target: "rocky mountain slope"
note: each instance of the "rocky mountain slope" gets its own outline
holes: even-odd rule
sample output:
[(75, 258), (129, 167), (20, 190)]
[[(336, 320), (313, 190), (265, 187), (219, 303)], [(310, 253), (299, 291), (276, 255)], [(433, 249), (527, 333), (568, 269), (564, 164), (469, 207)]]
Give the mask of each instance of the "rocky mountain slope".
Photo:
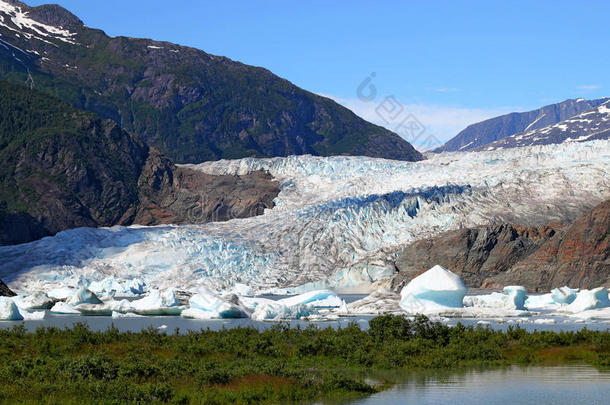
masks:
[(548, 226), (532, 227), (505, 224), (499, 224), (472, 228), (466, 228), (443, 233), (435, 237), (416, 241), (402, 250), (396, 262), (398, 273), (393, 279), (392, 286), (398, 291), (413, 278), (434, 266), (439, 264), (460, 275), (467, 285), (471, 287), (480, 287), (486, 279), (494, 275), (508, 270), (521, 259), (533, 253), (539, 248), (561, 228), (560, 224)]
[(489, 144), (480, 147), (476, 150), (491, 150), (511, 148), (524, 146), (554, 144), (565, 142), (582, 142), (599, 139), (606, 139), (610, 138), (610, 100), (585, 112), (560, 122), (556, 124), (510, 136)]
[(62, 98), (78, 108), (94, 112), (117, 123), (123, 128), (138, 135), (146, 142), (176, 162), (199, 162), (224, 158), (283, 156), (294, 154), (331, 155), (362, 155), (412, 161), (424, 158), (410, 144), (394, 133), (365, 121), (333, 101), (306, 91), (262, 68), (250, 66), (195, 49), (166, 42), (122, 37), (109, 37), (103, 31), (87, 27), (76, 16), (56, 5), (32, 7), (15, 0), (0, 0), (0, 76), (13, 82), (24, 83)]
[(438, 152), (467, 151), (476, 149), (501, 139), (526, 131), (540, 129), (560, 122), (598, 106), (610, 99), (606, 98), (597, 100), (571, 99), (556, 104), (548, 105), (539, 109), (520, 113), (515, 112), (486, 120), (469, 126), (443, 145), (432, 152)]
[(0, 296), (14, 296), (16, 295), (1, 279), (0, 282)]
[(75, 109), (67, 103), (43, 93), (0, 80), (0, 156), (3, 163), (0, 169), (0, 244), (20, 243), (37, 239), (66, 229), (85, 226), (108, 226), (119, 224), (197, 223), (260, 214), (265, 207), (271, 207), (279, 188), (269, 175), (260, 172), (245, 176), (212, 176), (177, 167), (166, 158), (123, 130), (112, 120), (101, 118), (95, 114)]
[(513, 284), (523, 285), (531, 289), (538, 288), (547, 290), (555, 286), (564, 285), (583, 288), (590, 288), (602, 285), (610, 286), (610, 199), (581, 216), (568, 227), (558, 232), (533, 253), (520, 261), (505, 272), (494, 276), (484, 282), (484, 286), (498, 286), (509, 281)]
[(589, 288), (610, 284), (610, 199), (582, 215), (570, 225), (553, 224), (537, 227), (530, 227), (502, 224), (463, 229), (447, 232), (431, 238), (414, 242), (402, 250), (396, 262), (398, 273), (393, 279), (392, 286), (397, 291), (411, 279), (436, 264), (445, 266), (460, 275), (469, 287), (498, 288), (507, 285), (522, 285), (533, 291), (546, 290), (559, 286), (567, 285), (572, 287)]

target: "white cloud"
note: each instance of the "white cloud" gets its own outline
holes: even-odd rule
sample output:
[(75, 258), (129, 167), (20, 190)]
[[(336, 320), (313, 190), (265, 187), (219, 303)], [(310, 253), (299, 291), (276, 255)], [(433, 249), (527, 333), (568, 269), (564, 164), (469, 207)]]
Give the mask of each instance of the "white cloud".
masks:
[[(417, 148), (421, 150), (429, 149), (436, 146), (427, 144), (433, 139), (428, 139), (431, 135), (438, 140), (439, 145), (452, 138), (469, 125), (478, 122), (515, 111), (520, 111), (524, 109), (517, 107), (503, 107), (484, 109), (470, 108), (442, 105), (404, 103), (396, 99), (388, 101), (385, 97), (378, 97), (374, 100), (369, 102), (356, 99), (349, 99), (325, 95), (346, 107), (364, 119), (393, 131), (402, 136), (409, 141)], [(415, 139), (408, 133), (408, 129), (401, 125), (411, 115), (425, 127), (425, 131)]]
[(600, 88), (600, 86), (598, 85), (581, 85), (576, 87), (579, 89), (588, 90), (595, 90)]

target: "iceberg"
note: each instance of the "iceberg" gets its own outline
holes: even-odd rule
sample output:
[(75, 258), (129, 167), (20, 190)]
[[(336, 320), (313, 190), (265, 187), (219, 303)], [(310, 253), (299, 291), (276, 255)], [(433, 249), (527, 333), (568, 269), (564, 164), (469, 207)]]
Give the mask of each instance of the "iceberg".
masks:
[(144, 294), (145, 286), (146, 288), (146, 283), (142, 280), (138, 278), (133, 278), (135, 279), (130, 279), (126, 281), (125, 286), (128, 290), (130, 292), (133, 294), (138, 295)]
[(308, 292), (296, 296), (280, 299), (277, 302), (288, 307), (307, 304), (310, 306), (317, 308), (337, 308), (342, 305), (343, 301), (337, 294), (330, 290), (316, 290)]
[(102, 302), (93, 292), (84, 287), (79, 287), (73, 294), (66, 302), (72, 306), (76, 306), (80, 304), (101, 304)]
[(371, 293), (371, 294), (359, 300), (353, 302), (347, 305), (347, 313), (354, 314), (364, 314), (373, 315), (403, 312), (399, 305), (400, 301), (400, 295), (391, 291), (385, 290), (380, 290)]
[(400, 307), (408, 313), (434, 313), (447, 308), (459, 308), (463, 307), (463, 301), (467, 291), (467, 288), (459, 276), (439, 265), (436, 265), (427, 271), (411, 280), (401, 291)]
[(81, 313), (77, 310), (71, 305), (61, 301), (56, 303), (55, 304), (50, 310), (50, 312), (57, 314), (79, 314)]
[(130, 302), (131, 307), (135, 313), (142, 315), (180, 315), (184, 307), (180, 305), (173, 288), (171, 288), (163, 291), (155, 290), (150, 291), (148, 295), (143, 298)]
[(513, 309), (521, 310), (525, 310), (526, 291), (525, 287), (521, 286), (506, 286), (503, 290), (507, 295), (507, 306)]
[[(244, 318), (249, 316), (244, 307), (240, 302), (236, 295), (230, 295), (222, 298), (213, 293), (209, 290), (204, 288), (200, 288), (198, 293), (190, 297), (189, 302), (189, 309), (192, 311), (183, 312), (183, 316), (200, 319), (229, 318)], [(207, 314), (202, 314), (203, 311)]]
[(113, 292), (121, 294), (125, 292), (124, 286), (118, 281), (114, 277), (110, 276), (111, 277), (107, 277), (100, 281), (94, 281), (89, 284), (88, 289), (96, 294), (107, 294)]
[(562, 287), (556, 288), (551, 291), (551, 297), (553, 301), (559, 304), (565, 304), (567, 305), (572, 303), (576, 298), (579, 289), (572, 289), (566, 286)]
[(146, 283), (138, 278), (129, 279), (122, 282), (118, 280), (113, 276), (109, 276), (100, 281), (94, 281), (89, 284), (89, 290), (97, 294), (105, 294), (111, 296), (118, 294), (119, 296), (132, 295), (139, 295), (143, 294)]
[(610, 302), (607, 289), (603, 287), (599, 287), (591, 290), (581, 290), (572, 303), (563, 308), (565, 311), (575, 313), (596, 309), (610, 307)]
[(297, 304), (290, 307), (279, 302), (273, 302), (271, 303), (266, 303), (257, 305), (252, 314), (251, 319), (259, 321), (276, 321), (298, 319), (306, 318), (312, 315), (318, 315), (318, 310), (314, 307), (309, 305)]
[(47, 295), (46, 293), (42, 292), (34, 292), (34, 293), (24, 297), (15, 297), (14, 300), (19, 308), (27, 311), (41, 309), (49, 309), (54, 305), (54, 300)]
[(113, 311), (111, 316), (113, 317), (111, 318), (140, 318), (144, 317), (143, 315), (139, 315), (135, 313), (131, 312), (122, 313), (120, 312)]
[(528, 310), (537, 309), (554, 309), (558, 307), (558, 303), (554, 301), (551, 292), (546, 294), (528, 295), (524, 305)]
[(4, 297), (0, 296), (0, 320), (23, 320), (24, 318), (19, 311), (17, 306), (13, 300), (8, 297)]
[(47, 294), (50, 298), (60, 300), (66, 300), (72, 296), (74, 295), (75, 289), (73, 288), (68, 287), (64, 286), (64, 287), (55, 288), (48, 291)]
[(92, 304), (85, 303), (74, 306), (74, 307), (81, 315), (90, 316), (111, 316), (113, 311), (105, 304)]
[(41, 320), (45, 319), (46, 315), (46, 311), (35, 311), (31, 312), (27, 311), (20, 311), (21, 316), (22, 315), (23, 319), (28, 321), (35, 320)]

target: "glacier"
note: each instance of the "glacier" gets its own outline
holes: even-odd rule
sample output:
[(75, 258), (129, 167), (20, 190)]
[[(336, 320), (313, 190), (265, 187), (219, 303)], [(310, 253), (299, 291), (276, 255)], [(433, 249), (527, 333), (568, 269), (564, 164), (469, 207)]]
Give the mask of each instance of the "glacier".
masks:
[(72, 229), (26, 244), (0, 247), (0, 277), (17, 293), (26, 294), (44, 290), (52, 298), (66, 297), (79, 288), (95, 289), (105, 294), (118, 288), (135, 295), (173, 288), (194, 292), (203, 287), (219, 292), (241, 291), (252, 295), (266, 292), (303, 293), (312, 290), (331, 289), (337, 292), (370, 292), (384, 287), (384, 281), (394, 274), (393, 262), (399, 249), (407, 243), (449, 230), (501, 221), (534, 224), (570, 220), (610, 196), (610, 140), (528, 147), (497, 151), (444, 153), (420, 162), (406, 162), (364, 157), (337, 156), (333, 157), (295, 156), (264, 159), (250, 158), (185, 166), (211, 174), (245, 174), (257, 170), (268, 171), (282, 185), (274, 207), (257, 217), (196, 225), (167, 225)]

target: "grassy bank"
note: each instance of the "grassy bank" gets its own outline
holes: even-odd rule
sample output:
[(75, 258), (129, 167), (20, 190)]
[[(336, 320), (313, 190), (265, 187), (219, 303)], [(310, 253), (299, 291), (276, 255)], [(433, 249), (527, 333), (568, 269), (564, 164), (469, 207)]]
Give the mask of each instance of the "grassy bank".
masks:
[(458, 326), (451, 328), (423, 317), (410, 320), (396, 316), (382, 316), (371, 320), (369, 330), (363, 331), (356, 324), (339, 330), (315, 328), (292, 329), (279, 325), (263, 332), (248, 328), (170, 335), (152, 330), (122, 333), (112, 329), (102, 332), (92, 332), (81, 324), (71, 329), (43, 328), (28, 334), (22, 326), (0, 331), (0, 400), (4, 403), (182, 403), (268, 403), (356, 397), (373, 393), (378, 389), (350, 376), (350, 370), (452, 368), (474, 366), (497, 366), (515, 364), (553, 365), (575, 363), (606, 367), (610, 366), (610, 333), (583, 329), (578, 332), (527, 332), (518, 328), (502, 332), (489, 329)]

